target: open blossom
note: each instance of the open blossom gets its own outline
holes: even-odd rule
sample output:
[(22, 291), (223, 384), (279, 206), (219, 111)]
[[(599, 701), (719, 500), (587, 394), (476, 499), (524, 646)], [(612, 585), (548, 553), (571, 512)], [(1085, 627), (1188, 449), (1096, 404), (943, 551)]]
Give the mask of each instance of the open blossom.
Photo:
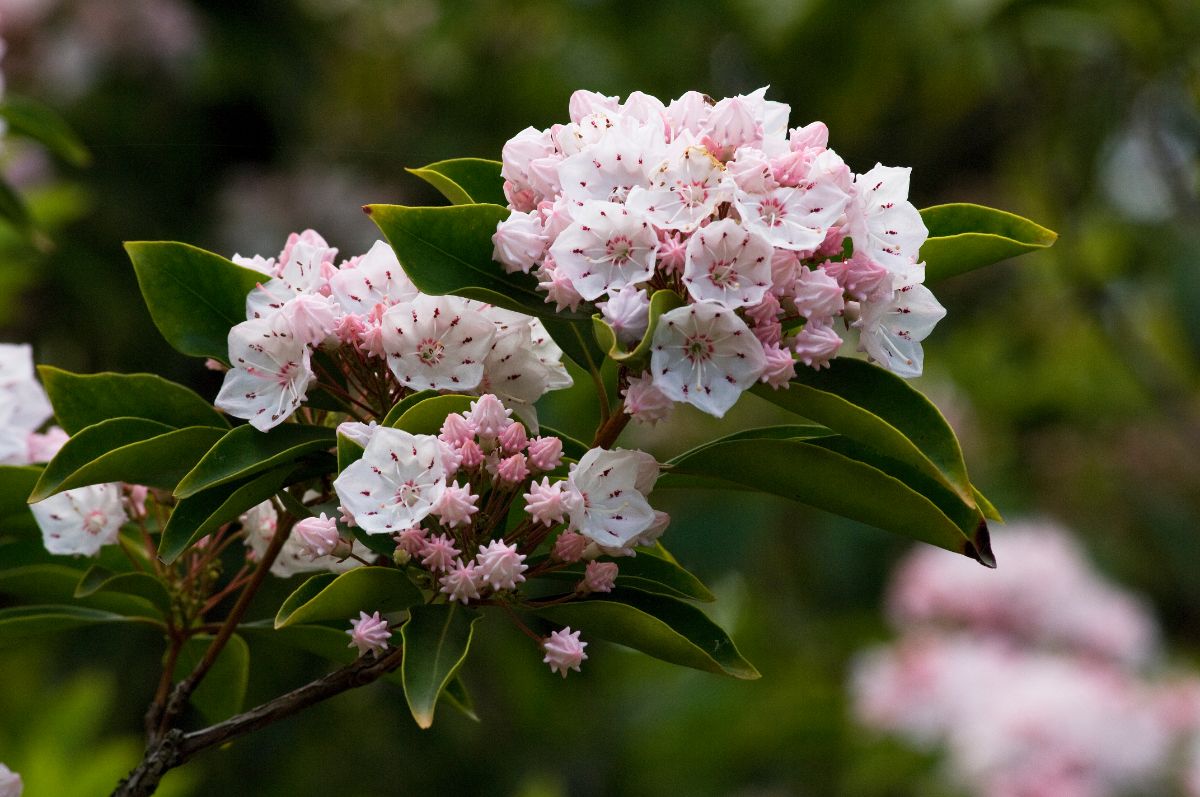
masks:
[(382, 427), (375, 432), (362, 457), (343, 470), (333, 485), (343, 506), (352, 513), (358, 526), (370, 533), (393, 533), (413, 526), (432, 513), (446, 490), (446, 472), (443, 461), (442, 445), (437, 438), (429, 435), (414, 435), (398, 429)]
[(126, 522), (127, 517), (122, 501), (121, 490), (118, 484), (97, 484), (65, 491), (29, 506), (42, 533), (44, 548), (54, 554), (95, 556), (102, 546), (115, 543), (121, 526)]
[(468, 390), (478, 385), (483, 376), (484, 363), (496, 334), (494, 324), (458, 297), (420, 295), (412, 301), (394, 306), (384, 314), (381, 322), (383, 346), (387, 354), (389, 368), (401, 384), (413, 389)]
[(897, 289), (887, 298), (876, 301), (862, 303), (860, 319), (853, 324), (860, 330), (859, 346), (873, 359), (899, 375), (912, 377), (919, 376), (923, 369), (923, 351), (921, 343), (932, 331), (933, 327), (945, 316), (946, 310), (923, 284), (911, 284)]
[(391, 635), (387, 621), (383, 619), (378, 611), (370, 615), (360, 610), (359, 619), (350, 621), (352, 628), (347, 632), (351, 638), (350, 647), (357, 647), (359, 656), (363, 656), (370, 652), (377, 655), (386, 649)]
[(626, 346), (630, 346), (641, 340), (648, 328), (650, 303), (649, 298), (645, 290), (629, 285), (610, 293), (608, 301), (596, 303), (605, 321), (615, 332), (619, 341)]
[(376, 241), (368, 252), (359, 258), (352, 269), (345, 264), (329, 280), (332, 296), (344, 313), (363, 315), (369, 314), (380, 303), (386, 307), (411, 301), (417, 297), (418, 291), (404, 272), (392, 248), (385, 241)]
[[(645, 496), (657, 475), (657, 466), (649, 456), (637, 451), (590, 449), (573, 468), (568, 478), (568, 490), (573, 500), (568, 502), (568, 506), (572, 529), (599, 544), (611, 547), (624, 547), (632, 543), (654, 523), (655, 515)], [(646, 458), (654, 469), (653, 476), (647, 479)]]
[(874, 168), (854, 179), (854, 196), (847, 209), (850, 232), (856, 252), (862, 252), (891, 271), (899, 270), (918, 257), (918, 251), (929, 235), (918, 210), (908, 200), (910, 168), (888, 167), (877, 164)]
[(762, 235), (773, 247), (796, 250), (813, 250), (824, 241), (828, 228), (837, 221), (845, 209), (849, 198), (836, 184), (828, 181), (809, 181), (793, 187), (783, 186), (762, 194), (753, 194), (739, 190), (735, 202), (738, 212), (746, 226)]
[(303, 400), (313, 375), (310, 365), (311, 352), (309, 346), (295, 335), (284, 317), (277, 314), (266, 318), (249, 320), (235, 325), (230, 331), (228, 338), (230, 360), (233, 366), (225, 375), (221, 390), (215, 400), (216, 406), (233, 416), (246, 419), (259, 430), (266, 431), (281, 423), (295, 411)]
[(765, 364), (762, 347), (746, 325), (733, 311), (714, 301), (703, 301), (675, 309), (661, 316), (652, 340), (651, 369), (654, 387), (673, 400), (686, 402), (720, 418), (762, 374)]
[(478, 565), (481, 581), (485, 582), (494, 590), (514, 590), (517, 584), (526, 580), (522, 574), (529, 568), (523, 563), (526, 556), (517, 552), (517, 545), (507, 544), (500, 540), (493, 540), (486, 546), (480, 546), (476, 559)]
[(580, 641), (580, 631), (572, 632), (569, 626), (554, 632), (542, 642), (545, 655), (543, 662), (549, 664), (551, 672), (559, 672), (564, 679), (570, 669), (579, 672), (581, 663), (588, 658), (584, 650), (588, 643)]
[(649, 279), (652, 275), (659, 242), (654, 230), (644, 218), (620, 205), (609, 202), (588, 202), (575, 213), (576, 221), (559, 235), (549, 250), (555, 259), (556, 269), (570, 279), (575, 289), (584, 299), (593, 300), (608, 292)]
[(691, 296), (697, 301), (712, 300), (732, 309), (759, 303), (770, 287), (772, 279), (771, 269), (772, 247), (765, 238), (730, 219), (722, 219), (714, 222), (693, 234), (687, 248), (683, 282)]
[(0, 344), (0, 464), (19, 465), (47, 460), (39, 458), (31, 459), (31, 449), (39, 443), (32, 435), (53, 415), (46, 393), (35, 378), (32, 349), (28, 344)]
[(633, 211), (642, 215), (659, 228), (689, 232), (695, 229), (715, 211), (717, 206), (732, 199), (734, 184), (726, 175), (723, 165), (703, 147), (691, 145), (681, 140), (673, 153), (652, 172), (650, 186), (631, 190), (626, 205)]

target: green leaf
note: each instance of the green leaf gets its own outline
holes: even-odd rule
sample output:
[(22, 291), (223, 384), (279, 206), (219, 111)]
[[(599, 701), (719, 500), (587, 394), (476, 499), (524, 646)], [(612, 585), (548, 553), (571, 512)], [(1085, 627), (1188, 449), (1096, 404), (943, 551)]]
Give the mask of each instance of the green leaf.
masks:
[(24, 466), (0, 465), (0, 532), (4, 531), (7, 525), (18, 518), (22, 520), (30, 516), (28, 508), (28, 498), (41, 476), (43, 468), (39, 466)]
[(503, 191), (502, 164), (498, 161), (473, 158), (459, 158), (436, 162), (423, 167), (406, 169), (410, 173), (424, 180), (433, 186), (455, 205), (482, 203), (492, 203), (503, 206), (508, 203)]
[(139, 484), (170, 490), (222, 435), (222, 430), (206, 426), (175, 429), (157, 422), (138, 418), (115, 418), (89, 426), (71, 438), (45, 468), (29, 499), (31, 503), (42, 500), (62, 491), (87, 485), (112, 482)]
[[(873, 466), (822, 446), (822, 441), (764, 440), (736, 440), (699, 449), (671, 460), (672, 469), (659, 480), (667, 487), (677, 474), (705, 477), (711, 485), (733, 484), (776, 495), (967, 555), (988, 566), (994, 566), (986, 525), (977, 528), (970, 539), (935, 503), (912, 487)], [(737, 468), (728, 467), (731, 462), (739, 463)]]
[(77, 599), (86, 598), (102, 593), (113, 593), (134, 596), (142, 599), (157, 607), (164, 616), (170, 613), (171, 598), (166, 588), (161, 581), (148, 573), (135, 571), (120, 573), (116, 573), (104, 567), (91, 566), (78, 581), (73, 597)]
[(31, 99), (9, 94), (0, 105), (0, 117), (7, 121), (10, 132), (38, 141), (56, 155), (74, 166), (85, 167), (90, 161), (90, 154), (75, 133), (59, 115), (48, 107)]
[(590, 449), (585, 443), (562, 432), (544, 425), (540, 425), (540, 435), (546, 437), (557, 437), (562, 441), (564, 457), (578, 461)]
[(282, 603), (275, 618), (275, 628), (282, 628), (291, 625), (333, 620), (348, 621), (357, 618), (359, 612), (390, 612), (408, 608), (424, 601), (422, 593), (402, 571), (391, 567), (364, 566), (349, 570), (341, 574), (325, 573), (310, 577)]
[(394, 426), (404, 413), (416, 405), (427, 399), (440, 395), (438, 391), (434, 390), (423, 390), (409, 395), (400, 400), (391, 408), (382, 421), (380, 421), (380, 425), (387, 426)]
[(600, 347), (606, 351), (607, 356), (617, 362), (625, 365), (638, 366), (648, 361), (652, 339), (657, 326), (659, 317), (664, 313), (682, 306), (685, 302), (674, 290), (657, 290), (650, 299), (648, 328), (637, 346), (631, 350), (626, 350), (618, 340), (615, 331), (598, 315), (593, 316), (593, 332)]
[(1003, 211), (975, 204), (960, 203), (934, 206), (920, 210), (930, 235), (919, 254), (926, 264), (926, 282), (931, 283), (1009, 258), (1051, 246), (1057, 238), (1056, 233), (1022, 217)]
[(68, 605), (18, 606), (0, 610), (0, 647), (11, 646), (37, 636), (67, 631), (96, 624), (129, 622), (128, 618), (122, 615), (101, 610)]
[(811, 440), (830, 436), (834, 434), (831, 430), (826, 427), (815, 424), (787, 424), (764, 427), (756, 427), (743, 430), (706, 442), (676, 456), (676, 459), (684, 459), (693, 455), (704, 449), (729, 442), (741, 440), (773, 439), (790, 440)]
[(401, 671), (406, 699), (416, 722), (423, 729), (432, 726), (437, 702), (466, 658), (473, 633), (473, 627), (480, 617), (477, 612), (454, 603), (414, 606), (408, 621), (401, 629), (404, 653)]
[(838, 357), (824, 370), (800, 368), (787, 389), (775, 390), (763, 384), (752, 388), (756, 395), (877, 450), (883, 454), (908, 464), (944, 484), (958, 494), (968, 506), (974, 506), (973, 493), (961, 449), (952, 429), (935, 405), (903, 379), (882, 368), (858, 359)]
[[(710, 602), (717, 599), (698, 578), (675, 562), (650, 549), (639, 549), (635, 557), (623, 557), (616, 561), (619, 567), (616, 586), (632, 588), (645, 592), (660, 594), (686, 599)], [(583, 578), (585, 570), (582, 565), (573, 565), (538, 576), (546, 579), (577, 582)], [(533, 566), (546, 557), (540, 557), (529, 562)]]
[(476, 397), (454, 394), (432, 396), (419, 401), (410, 406), (390, 425), (413, 434), (424, 434), (437, 435), (449, 414), (467, 412)]
[[(241, 711), (248, 684), (250, 660), (249, 649), (241, 635), (233, 634), (217, 656), (211, 668), (190, 697), (190, 702), (210, 724), (225, 720)], [(180, 653), (175, 672), (177, 677), (185, 676), (193, 670), (203, 657), (215, 638), (208, 635), (197, 635), (188, 639)]]
[(32, 564), (0, 570), (0, 595), (7, 595), (28, 603), (47, 604), (74, 603), (83, 607), (105, 611), (129, 617), (159, 617), (158, 613), (150, 602), (139, 596), (116, 593), (101, 593), (77, 597), (76, 592), (83, 573), (76, 568), (56, 563), (46, 564)]
[(24, 200), (16, 190), (4, 179), (0, 177), (0, 217), (8, 221), (15, 228), (23, 234), (27, 234), (31, 232), (34, 226), (32, 217)]
[(755, 679), (761, 677), (755, 667), (744, 659), (729, 636), (700, 610), (694, 606), (672, 597), (647, 593), (632, 589), (619, 588), (611, 592), (533, 610), (537, 616), (582, 632), (584, 639), (594, 637), (626, 646), (671, 663), (743, 679)]
[(305, 454), (332, 449), (336, 443), (335, 429), (297, 424), (283, 424), (264, 433), (249, 425), (238, 427), (228, 432), (208, 450), (195, 466), (176, 486), (175, 495), (183, 499), (206, 489), (250, 476), (283, 464), (293, 463)]
[(190, 389), (152, 374), (121, 374), (117, 373), (75, 374), (50, 366), (38, 366), (38, 373), (54, 410), (57, 421), (68, 434), (74, 434), (87, 427), (112, 418), (125, 417), (148, 419), (179, 428), (190, 426), (209, 426), (227, 429), (230, 423), (212, 405)]
[(351, 464), (361, 458), (365, 450), (364, 447), (339, 432), (337, 435), (337, 468), (339, 474), (343, 471)]
[(154, 323), (172, 346), (185, 354), (227, 361), (228, 353), (227, 340), (229, 331), (233, 326), (246, 320), (245, 297), (264, 278), (262, 274), (239, 266), (220, 256), (189, 245), (175, 242), (126, 242), (125, 247), (133, 264), (141, 291)]
[(224, 484), (201, 492), (179, 501), (172, 512), (162, 533), (159, 545), (159, 559), (169, 565), (199, 539), (223, 526), (251, 508), (269, 499), (286, 483), (293, 468), (287, 464), (246, 480)]

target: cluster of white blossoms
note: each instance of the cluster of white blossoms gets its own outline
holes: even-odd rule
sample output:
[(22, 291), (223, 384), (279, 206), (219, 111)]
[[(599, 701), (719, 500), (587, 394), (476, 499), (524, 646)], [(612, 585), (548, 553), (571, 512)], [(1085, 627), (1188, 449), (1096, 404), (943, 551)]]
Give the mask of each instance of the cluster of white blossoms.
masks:
[[(404, 273), (392, 249), (380, 240), (365, 254), (335, 264), (338, 253), (314, 230), (291, 234), (278, 258), (234, 256), (233, 261), (269, 277), (246, 297), (247, 320), (232, 327), (228, 339), (230, 368), (215, 405), (265, 431), (283, 422), (300, 407), (314, 383), (345, 402), (352, 415), (355, 407), (375, 411), (381, 417), (405, 391), (433, 390), (472, 394), (493, 393), (531, 424), (537, 425), (533, 403), (547, 391), (571, 386), (571, 380), (561, 362), (563, 354), (537, 319), (460, 297), (422, 295)], [(318, 352), (326, 358), (320, 363), (313, 362)]]
[(532, 272), (558, 310), (592, 301), (623, 342), (639, 340), (648, 328), (651, 293), (671, 289), (689, 304), (664, 313), (653, 335), (650, 368), (628, 384), (626, 409), (639, 419), (655, 421), (675, 402), (687, 402), (719, 417), (757, 380), (780, 388), (794, 375), (797, 362), (815, 368), (825, 367), (844, 342), (837, 326), (858, 328), (858, 347), (882, 365), (903, 376), (919, 376), (923, 366), (921, 342), (946, 313), (926, 287), (919, 251), (929, 232), (908, 197), (910, 169), (879, 166), (855, 175), (828, 144), (828, 128), (819, 122), (788, 130), (789, 106), (765, 99), (765, 89), (717, 101), (692, 91), (667, 104), (637, 91), (624, 100), (580, 90), (570, 98), (570, 123), (522, 131), (504, 145), (502, 175), (511, 213), (494, 233), (494, 258), (511, 272)]
[(1200, 793), (1200, 679), (1193, 674), (1159, 674), (1158, 630), (1149, 611), (1135, 598), (1102, 578), (1088, 563), (1080, 547), (1065, 531), (1049, 524), (1015, 524), (992, 542), (1007, 555), (1005, 569), (967, 573), (947, 552), (922, 547), (899, 567), (889, 598), (889, 616), (902, 634), (898, 642), (866, 652), (856, 664), (852, 685), (856, 712), (864, 725), (900, 736), (921, 749), (944, 749), (949, 776), (968, 791), (985, 797), (1038, 796), (1112, 797), (1135, 793)]

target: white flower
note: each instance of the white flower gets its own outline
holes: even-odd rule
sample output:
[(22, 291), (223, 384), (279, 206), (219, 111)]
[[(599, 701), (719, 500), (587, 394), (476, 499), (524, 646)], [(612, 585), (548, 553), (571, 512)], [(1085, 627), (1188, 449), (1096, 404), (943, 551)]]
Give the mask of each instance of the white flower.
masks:
[(484, 374), (479, 384), (472, 392), (480, 394), (492, 393), (520, 417), (527, 420), (536, 432), (537, 418), (533, 403), (548, 391), (549, 372), (531, 348), (529, 337), (525, 327), (498, 336), (484, 361)]
[(702, 147), (692, 145), (684, 138), (675, 148), (678, 153), (657, 166), (652, 173), (650, 187), (632, 189), (625, 205), (631, 210), (643, 215), (659, 228), (686, 231), (692, 231), (713, 214), (718, 205), (733, 198), (734, 184), (727, 176), (721, 163)]
[(762, 194), (753, 194), (738, 190), (734, 204), (746, 226), (758, 232), (775, 247), (793, 250), (813, 250), (824, 241), (827, 228), (835, 223), (842, 215), (850, 198), (832, 179), (810, 179), (794, 187), (780, 187)]
[(730, 219), (721, 219), (693, 233), (687, 247), (683, 281), (690, 295), (698, 301), (712, 300), (731, 308), (753, 305), (761, 302), (772, 283), (772, 262), (773, 247), (759, 234)]
[(702, 301), (673, 310), (660, 317), (652, 341), (651, 368), (654, 387), (673, 400), (687, 402), (719, 418), (734, 404), (742, 393), (757, 381), (766, 365), (761, 345), (746, 325), (732, 310), (712, 301)]
[(0, 464), (22, 465), (30, 462), (29, 445), (30, 435), (39, 428), (52, 416), (53, 412), (45, 392), (35, 377), (32, 349), (28, 344), (0, 344)]
[(223, 385), (215, 401), (217, 407), (236, 417), (249, 420), (252, 425), (263, 431), (273, 428), (292, 414), (304, 399), (307, 387), (312, 377), (309, 347), (293, 333), (285, 317), (275, 314), (266, 318), (249, 320), (233, 327), (228, 335), (229, 355), (233, 366), (225, 375)]
[(276, 271), (276, 265), (275, 258), (265, 258), (261, 255), (245, 256), (238, 254), (234, 254), (231, 259), (232, 262), (240, 266), (263, 274), (269, 276), (273, 276)]
[(42, 533), (45, 549), (54, 554), (79, 554), (93, 557), (103, 545), (115, 543), (121, 526), (128, 519), (121, 500), (121, 490), (118, 484), (98, 484), (65, 491), (29, 506)]
[(383, 427), (376, 430), (362, 457), (344, 470), (333, 483), (343, 507), (352, 514), (357, 525), (369, 533), (394, 533), (417, 525), (432, 512), (446, 489), (446, 473), (441, 445), (436, 437), (429, 435), (413, 435), (398, 429)]
[(614, 133), (586, 149), (562, 161), (557, 168), (564, 196), (578, 204), (594, 200), (622, 203), (634, 187), (646, 187), (649, 183), (649, 174), (652, 167), (658, 165), (665, 143), (659, 136), (657, 147), (647, 148), (644, 142), (631, 136)]
[(572, 528), (602, 546), (620, 548), (632, 543), (655, 522), (655, 513), (638, 487), (646, 487), (646, 455), (641, 452), (620, 450), (611, 451), (597, 448), (589, 450), (572, 469), (567, 481), (570, 494), (566, 501)]
[(400, 383), (415, 390), (471, 390), (479, 384), (483, 376), (485, 358), (490, 350), (495, 337), (495, 326), (477, 310), (458, 297), (420, 295), (412, 301), (392, 307), (382, 317), (382, 334), (389, 367)]
[(540, 215), (535, 212), (525, 213), (513, 210), (508, 218), (498, 223), (497, 228), (492, 237), (493, 245), (493, 259), (499, 263), (510, 273), (520, 272), (527, 273), (544, 258), (549, 243)]
[(923, 371), (923, 352), (921, 343), (947, 312), (923, 284), (910, 284), (900, 288), (878, 301), (861, 303), (860, 318), (853, 324), (860, 329), (859, 349), (865, 351), (871, 358), (900, 376), (918, 377)]
[(596, 303), (605, 321), (613, 330), (622, 344), (629, 346), (641, 340), (648, 327), (650, 302), (646, 291), (630, 284), (619, 290), (610, 293), (608, 301)]
[(413, 300), (418, 294), (418, 290), (404, 272), (392, 248), (385, 241), (376, 241), (368, 252), (359, 258), (352, 268), (346, 263), (330, 278), (329, 283), (332, 295), (344, 313), (368, 315), (378, 303), (388, 306)]
[(853, 199), (846, 209), (849, 229), (855, 252), (863, 252), (892, 272), (903, 269), (918, 258), (920, 248), (928, 237), (928, 231), (917, 209), (907, 200), (911, 168), (887, 167), (877, 164), (872, 170), (855, 178)]
[(578, 293), (587, 300), (594, 300), (606, 292), (649, 279), (652, 275), (659, 242), (654, 230), (640, 214), (630, 212), (623, 206), (607, 202), (589, 202), (579, 209), (572, 224), (557, 237), (550, 250), (556, 264), (557, 272), (568, 277)]
[[(326, 284), (326, 276), (333, 268), (332, 263), (337, 255), (337, 249), (331, 248), (319, 234), (310, 229), (300, 233), (291, 233), (276, 265), (273, 278), (250, 292), (247, 297), (247, 318), (266, 317), (297, 295), (318, 293)], [(263, 266), (270, 262), (257, 259), (249, 262), (243, 260), (242, 265)]]

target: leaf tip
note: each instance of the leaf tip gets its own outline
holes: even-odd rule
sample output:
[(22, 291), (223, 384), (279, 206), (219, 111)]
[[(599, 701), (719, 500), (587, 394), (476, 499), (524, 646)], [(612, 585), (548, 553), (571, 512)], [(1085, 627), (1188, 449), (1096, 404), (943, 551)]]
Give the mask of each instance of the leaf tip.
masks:
[(369, 205), (361, 206), (364, 213), (369, 216), (373, 214), (373, 207), (375, 206)]
[(990, 533), (986, 521), (981, 519), (971, 540), (965, 544), (964, 553), (971, 558), (988, 568), (995, 569), (997, 564), (990, 542)]

